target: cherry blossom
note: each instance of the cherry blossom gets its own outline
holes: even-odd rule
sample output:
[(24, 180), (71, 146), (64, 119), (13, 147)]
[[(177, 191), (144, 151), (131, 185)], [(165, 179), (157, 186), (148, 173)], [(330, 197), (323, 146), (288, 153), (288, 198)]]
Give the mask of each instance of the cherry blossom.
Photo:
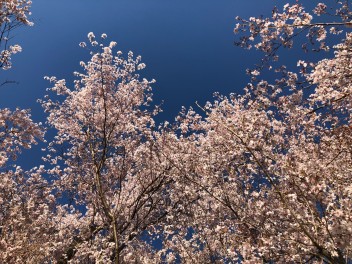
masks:
[(34, 24), (28, 20), (28, 16), (31, 14), (30, 9), (32, 1), (28, 0), (0, 0), (0, 30), (1, 34), (0, 41), (0, 68), (5, 70), (11, 68), (12, 65), (11, 60), (11, 56), (16, 53), (21, 52), (22, 48), (18, 44), (10, 45), (9, 41), (11, 40), (13, 30), (21, 26), (25, 25), (30, 26)]
[(41, 126), (32, 121), (28, 110), (23, 110), (17, 109), (13, 112), (6, 108), (0, 110), (0, 173), (1, 177), (0, 192), (0, 261), (6, 263), (23, 263), (24, 260), (37, 260), (42, 254), (39, 249), (42, 247), (42, 231), (39, 227), (44, 224), (42, 219), (37, 217), (45, 212), (49, 204), (47, 201), (43, 202), (43, 193), (50, 192), (50, 189), (45, 190), (45, 183), (40, 175), (40, 169), (34, 169), (30, 172), (26, 173), (16, 163), (17, 157), (23, 149), (28, 149), (39, 140), (43, 139), (43, 134)]
[[(216, 100), (200, 107), (200, 113), (193, 109), (183, 109), (173, 127), (167, 126), (163, 129), (159, 150), (173, 166), (174, 190), (171, 197), (174, 202), (181, 192), (184, 199), (179, 202), (171, 223), (165, 227), (164, 257), (172, 263), (176, 260), (187, 263), (303, 263), (348, 263), (352, 260), (351, 249), (352, 234), (351, 195), (351, 106), (350, 101), (351, 33), (347, 33), (340, 43), (334, 46), (334, 58), (320, 60), (315, 65), (299, 60), (298, 65), (302, 69), (299, 75), (309, 86), (305, 88), (298, 84), (298, 74), (286, 70), (286, 65), (281, 68), (284, 78), (273, 84), (257, 79), (247, 86), (243, 95), (217, 96)], [(238, 25), (236, 31), (248, 26), (251, 37), (242, 39), (241, 46), (250, 47), (249, 42), (259, 38), (257, 48), (271, 55), (296, 33), (292, 30), (302, 28), (324, 30), (323, 32), (309, 31), (321, 42), (325, 36), (325, 24), (314, 24), (312, 15), (306, 13), (300, 4), (286, 4), (283, 13), (273, 12), (274, 21), (264, 18), (251, 18)], [(347, 6), (342, 6), (335, 12), (341, 16), (341, 25), (349, 25)], [(319, 4), (314, 11), (317, 15), (325, 14), (325, 4)], [(259, 76), (256, 70), (252, 76)]]
[[(317, 42), (319, 50), (331, 51), (313, 63), (299, 57), (293, 65), (282, 65), (275, 69), (281, 77), (272, 82), (264, 80), (265, 74), (263, 66), (247, 71), (252, 78), (241, 94), (215, 95), (214, 100), (194, 108), (183, 107), (173, 122), (164, 122), (157, 126), (154, 119), (160, 107), (153, 107), (152, 86), (154, 82), (141, 78), (139, 72), (147, 66), (130, 51), (125, 57), (121, 51), (115, 51), (116, 41), (107, 42), (106, 33), (98, 40), (93, 32), (88, 33), (88, 41), (78, 45), (90, 52), (92, 58), (87, 62), (81, 61), (82, 72), (75, 72), (76, 80), (71, 88), (63, 78), (47, 77), (52, 86), (45, 98), (40, 101), (47, 115), (47, 126), (53, 136), (47, 143), (43, 159), (45, 163), (26, 171), (16, 164), (17, 155), (43, 138), (42, 124), (33, 123), (28, 110), (0, 110), (0, 241), (0, 261), (6, 263), (333, 263), (346, 264), (352, 262), (352, 203), (351, 62), (352, 35), (349, 31), (351, 13), (348, 1), (332, 1), (318, 4), (309, 12), (298, 0), (273, 9), (272, 16), (244, 19), (240, 18), (234, 31), (243, 33), (238, 45), (247, 48), (255, 47), (266, 54), (265, 63), (269, 66), (276, 65), (278, 50), (296, 45), (296, 37), (305, 31), (309, 43), (304, 49), (313, 48)], [(29, 1), (6, 1), (0, 7), (19, 11), (14, 20), (28, 25)], [(12, 52), (20, 51), (20, 47), (12, 46)]]
[(167, 215), (168, 199), (167, 185), (171, 182), (166, 176), (169, 166), (163, 164), (155, 151), (153, 135), (154, 122), (153, 117), (159, 110), (148, 110), (151, 99), (151, 84), (155, 82), (140, 78), (137, 72), (145, 67), (140, 56), (134, 57), (131, 51), (124, 59), (121, 52), (114, 52), (115, 41), (106, 45), (99, 45), (93, 33), (89, 33), (88, 37), (92, 50), (92, 58), (88, 63), (80, 62), (85, 73), (76, 73), (77, 79), (73, 89), (68, 88), (65, 81), (54, 78), (47, 78), (55, 84), (50, 90), (63, 98), (57, 101), (48, 97), (41, 103), (49, 115), (47, 123), (58, 132), (55, 138), (48, 146), (48, 155), (44, 158), (54, 166), (47, 171), (53, 178), (53, 192), (59, 197), (70, 200), (73, 214), (68, 211), (66, 217), (71, 217), (74, 222), (75, 235), (69, 238), (71, 242), (67, 245), (59, 260), (72, 263), (85, 262), (117, 263), (134, 261), (143, 262), (143, 257), (148, 251), (143, 237), (156, 226), (160, 224)]

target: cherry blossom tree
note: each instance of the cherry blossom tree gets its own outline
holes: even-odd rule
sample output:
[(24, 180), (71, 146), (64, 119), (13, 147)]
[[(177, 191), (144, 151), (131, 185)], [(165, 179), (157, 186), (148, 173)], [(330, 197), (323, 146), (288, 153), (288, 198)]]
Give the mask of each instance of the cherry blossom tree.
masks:
[(42, 219), (39, 217), (45, 210), (49, 203), (43, 200), (43, 194), (51, 189), (45, 189), (45, 181), (41, 178), (40, 168), (35, 168), (30, 172), (25, 172), (20, 166), (16, 165), (17, 156), (25, 148), (31, 148), (32, 145), (37, 143), (37, 140), (43, 138), (43, 134), (42, 129), (39, 124), (34, 123), (31, 119), (28, 111), (17, 109), (13, 112), (8, 109), (0, 109), (0, 173), (1, 177), (0, 190), (0, 261), (4, 263), (23, 263), (24, 260), (29, 261), (33, 261), (38, 259), (37, 257), (42, 255), (39, 249), (42, 244), (43, 238), (41, 234), (41, 230), (37, 228)]
[(24, 25), (31, 26), (33, 23), (28, 20), (28, 16), (30, 15), (30, 7), (33, 1), (27, 0), (1, 0), (0, 3), (0, 68), (5, 70), (11, 68), (12, 65), (11, 60), (11, 56), (16, 53), (21, 52), (22, 48), (17, 44), (10, 45), (10, 41), (12, 37), (13, 30), (19, 27)]
[[(168, 214), (169, 195), (167, 186), (171, 183), (167, 175), (169, 168), (168, 164), (163, 164), (154, 149), (153, 128), (155, 127), (153, 117), (159, 109), (150, 110), (152, 80), (141, 79), (137, 73), (145, 67), (138, 55), (135, 59), (130, 51), (125, 60), (120, 52), (114, 53), (115, 41), (106, 46), (98, 43), (93, 33), (88, 34), (92, 58), (88, 63), (80, 62), (85, 73), (76, 73), (77, 79), (73, 89), (68, 88), (65, 81), (54, 78), (47, 78), (55, 85), (50, 90), (63, 98), (56, 100), (47, 97), (41, 104), (49, 114), (47, 123), (57, 131), (55, 138), (48, 146), (49, 153), (46, 158), (54, 167), (47, 172), (53, 177), (53, 191), (56, 196), (68, 201), (66, 218), (71, 220), (72, 234), (63, 241), (62, 252), (55, 260), (59, 263), (133, 263), (144, 263), (152, 251), (152, 246), (146, 242), (147, 233), (157, 227)], [(86, 48), (86, 42), (79, 45)], [(107, 34), (102, 34), (103, 42)]]
[[(337, 32), (335, 26), (350, 26), (350, 11), (348, 1), (338, 1), (336, 11), (332, 15), (341, 21), (324, 23), (312, 23), (313, 17), (324, 14), (329, 15), (326, 4), (318, 4), (311, 15), (298, 3), (284, 5), (282, 14), (275, 7), (272, 19), (260, 18), (240, 19), (241, 23), (237, 25), (235, 31), (248, 28), (249, 36), (243, 36), (239, 44), (247, 48), (259, 37), (255, 47), (263, 51), (266, 56), (262, 64), (254, 70), (248, 70), (253, 78), (243, 95), (218, 96), (217, 100), (200, 108), (202, 113), (198, 114), (194, 109), (182, 110), (175, 129), (166, 128), (161, 137), (163, 144), (162, 153), (173, 166), (173, 173), (176, 183), (170, 200), (182, 193), (185, 203), (178, 206), (183, 208), (174, 215), (174, 224), (165, 227), (165, 256), (170, 262), (179, 261), (187, 263), (297, 263), (348, 263), (352, 260), (351, 245), (352, 238), (351, 191), (351, 49), (352, 34), (347, 32)], [(302, 74), (287, 71), (285, 66), (280, 67), (283, 78), (271, 84), (257, 77), (264, 68), (273, 64), (280, 47), (292, 47), (294, 38), (301, 32), (308, 31), (308, 38), (322, 43), (320, 49), (329, 50), (325, 42), (328, 26), (333, 34), (338, 33), (343, 36), (341, 42), (333, 47), (334, 57), (309, 64), (308, 68), (305, 61), (298, 61)]]
[[(0, 190), (0, 261), (3, 263), (20, 263), (29, 262), (34, 263), (43, 260), (43, 253), (41, 249), (46, 239), (40, 226), (49, 227), (47, 225), (49, 218), (46, 219), (47, 223), (43, 220), (50, 202), (47, 198), (50, 193), (50, 189), (46, 187), (46, 182), (41, 175), (42, 168), (33, 168), (30, 172), (25, 172), (21, 167), (17, 165), (17, 158), (23, 149), (28, 149), (39, 140), (43, 140), (43, 130), (40, 124), (34, 123), (31, 118), (29, 110), (16, 109), (14, 112), (7, 108), (0, 109), (0, 173), (1, 177)], [(11, 34), (14, 29), (22, 25), (32, 25), (26, 17), (30, 14), (29, 10), (31, 2), (27, 1), (1, 0), (0, 5), (0, 69), (9, 69), (11, 66), (11, 55), (21, 51), (20, 46), (14, 45), (10, 46)]]
[[(0, 165), (2, 180), (0, 186), (0, 261), (6, 263), (337, 263), (346, 264), (352, 262), (352, 183), (351, 179), (352, 157), (351, 109), (352, 57), (351, 13), (349, 1), (332, 1), (315, 5), (311, 13), (296, 1), (273, 10), (271, 18), (240, 19), (234, 31), (242, 33), (238, 45), (247, 48), (253, 47), (265, 53), (261, 64), (249, 71), (251, 81), (241, 94), (217, 95), (214, 101), (193, 109), (183, 108), (173, 124), (166, 122), (157, 127), (154, 118), (160, 108), (152, 108), (152, 82), (141, 78), (138, 73), (146, 66), (130, 51), (125, 59), (120, 51), (114, 53), (115, 41), (105, 45), (106, 34), (102, 34), (100, 44), (92, 32), (88, 34), (89, 44), (82, 42), (80, 46), (90, 50), (91, 58), (89, 62), (80, 62), (84, 73), (77, 73), (73, 89), (67, 86), (66, 81), (51, 77), (47, 79), (53, 83), (49, 94), (40, 102), (48, 115), (47, 124), (54, 135), (47, 145), (44, 160), (47, 164), (27, 171), (16, 165), (16, 157), (23, 148), (28, 148), (43, 136), (41, 126), (31, 120), (27, 110), (0, 110)], [(289, 71), (290, 65), (278, 65), (279, 54), (283, 48), (293, 48), (303, 37), (309, 38), (302, 45), (304, 51), (321, 51), (314, 61), (297, 60), (298, 71)], [(30, 1), (8, 1), (0, 7), (22, 10), (17, 21), (25, 23)], [(271, 83), (262, 79), (266, 71), (274, 69), (281, 77)]]
[[(249, 34), (244, 34), (240, 36), (240, 40), (235, 42), (236, 45), (249, 49), (254, 48), (264, 52), (265, 56), (264, 61), (268, 62), (279, 59), (277, 51), (281, 48), (292, 48), (295, 40), (298, 36), (303, 35), (307, 40), (300, 45), (305, 51), (314, 50), (314, 51), (329, 50), (332, 42), (329, 40), (328, 35), (332, 40), (335, 35), (341, 35), (344, 31), (344, 29), (352, 27), (350, 5), (349, 1), (328, 1), (316, 4), (310, 13), (299, 0), (292, 4), (288, 3), (283, 6), (282, 11), (277, 6), (273, 8), (271, 17), (252, 17), (248, 19), (244, 19), (240, 17), (235, 17), (238, 21), (234, 30), (236, 34), (245, 32)], [(309, 3), (310, 6), (315, 3)]]

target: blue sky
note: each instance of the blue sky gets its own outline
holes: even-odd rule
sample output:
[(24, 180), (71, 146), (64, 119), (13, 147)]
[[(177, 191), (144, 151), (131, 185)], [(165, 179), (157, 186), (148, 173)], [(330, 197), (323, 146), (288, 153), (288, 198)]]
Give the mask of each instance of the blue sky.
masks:
[(154, 88), (155, 102), (160, 103), (163, 99), (163, 112), (158, 119), (172, 121), (182, 106), (195, 106), (193, 102), (198, 101), (202, 104), (211, 99), (214, 92), (225, 94), (233, 92), (240, 93), (248, 81), (245, 69), (253, 66), (260, 58), (260, 54), (235, 47), (233, 43), (236, 37), (233, 33), (236, 15), (247, 18), (251, 16), (269, 15), (273, 6), (279, 1), (267, 0), (142, 0), (34, 0), (31, 19), (36, 23), (32, 28), (26, 27), (16, 31), (14, 41), (23, 47), (23, 52), (13, 57), (13, 69), (1, 72), (0, 80), (16, 80), (19, 84), (11, 84), (1, 87), (0, 107), (19, 107), (32, 109), (33, 120), (44, 122), (45, 115), (36, 100), (43, 97), (46, 89), (50, 84), (42, 78), (46, 76), (56, 76), (60, 79), (64, 78), (72, 85), (73, 71), (80, 71), (79, 60), (89, 61), (89, 53), (78, 46), (79, 42), (87, 40), (87, 33), (92, 31), (98, 36), (106, 32), (109, 40), (117, 41), (117, 48), (125, 53), (131, 50), (136, 54), (141, 55), (148, 68), (140, 75), (149, 79), (157, 79)]
[(55, 76), (73, 81), (72, 71), (80, 71), (79, 61), (89, 59), (88, 52), (78, 47), (78, 43), (86, 40), (87, 33), (92, 31), (97, 35), (106, 32), (110, 40), (118, 41), (117, 48), (126, 53), (131, 50), (136, 54), (141, 54), (147, 67), (142, 76), (158, 80), (154, 87), (155, 101), (164, 100), (164, 110), (163, 119), (172, 120), (182, 105), (189, 106), (197, 100), (203, 102), (211, 99), (213, 92), (218, 91), (225, 94), (240, 91), (248, 80), (244, 70), (259, 60), (256, 53), (243, 50), (232, 45), (235, 39), (233, 32), (236, 15), (247, 17), (254, 15), (269, 14), (275, 1), (267, 0), (223, 0), (219, 1), (211, 0), (102, 0), (98, 1), (94, 0), (35, 0), (32, 9), (32, 19), (35, 24), (33, 28), (23, 28), (15, 33), (14, 41), (21, 44), (23, 52), (13, 57), (14, 66), (12, 70), (1, 73), (0, 79), (9, 79), (18, 81), (19, 85), (9, 85), (1, 89), (0, 106), (32, 108), (34, 118), (42, 118), (41, 108), (36, 102), (36, 98), (42, 98), (49, 83), (43, 80), (43, 76)]

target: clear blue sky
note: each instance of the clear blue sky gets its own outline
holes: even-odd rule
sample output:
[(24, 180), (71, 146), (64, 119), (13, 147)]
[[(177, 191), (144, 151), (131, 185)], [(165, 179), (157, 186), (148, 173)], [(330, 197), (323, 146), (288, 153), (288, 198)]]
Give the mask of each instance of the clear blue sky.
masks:
[(36, 23), (33, 28), (23, 28), (15, 32), (14, 42), (19, 43), (23, 48), (23, 52), (13, 57), (13, 69), (0, 73), (0, 80), (16, 80), (20, 84), (1, 87), (0, 107), (12, 107), (31, 108), (34, 120), (44, 122), (44, 115), (40, 106), (35, 100), (44, 97), (45, 89), (51, 85), (42, 78), (46, 76), (56, 76), (60, 79), (65, 78), (72, 85), (73, 71), (80, 71), (79, 61), (89, 59), (89, 53), (78, 46), (79, 42), (86, 41), (87, 32), (93, 31), (97, 36), (106, 32), (109, 40), (117, 41), (117, 48), (126, 53), (131, 50), (136, 54), (142, 55), (143, 61), (148, 65), (142, 76), (150, 79), (154, 78), (157, 82), (154, 86), (155, 103), (159, 103), (164, 99), (163, 112), (158, 119), (172, 121), (182, 106), (192, 106), (197, 99), (202, 104), (211, 99), (214, 91), (226, 94), (233, 92), (239, 93), (248, 81), (244, 70), (259, 61), (258, 53), (241, 49), (232, 45), (236, 37), (233, 33), (236, 15), (246, 18), (259, 15), (269, 15), (273, 6), (279, 1), (267, 0), (102, 0), (34, 0), (31, 19)]
[(164, 118), (172, 119), (182, 105), (189, 106), (197, 100), (202, 102), (210, 100), (213, 92), (218, 91), (225, 93), (240, 91), (247, 81), (244, 71), (258, 60), (255, 53), (242, 50), (233, 45), (235, 38), (233, 31), (236, 22), (234, 18), (238, 15), (245, 17), (263, 14), (269, 14), (275, 1), (269, 0), (176, 0), (54, 0), (34, 0), (31, 19), (36, 23), (33, 28), (23, 28), (15, 33), (14, 41), (20, 43), (23, 48), (23, 52), (13, 57), (14, 67), (11, 71), (1, 72), (0, 79), (12, 79), (18, 81), (20, 85), (9, 85), (2, 88), (0, 100), (1, 106), (32, 108), (34, 117), (42, 112), (35, 99), (43, 97), (45, 89), (50, 85), (42, 78), (47, 75), (72, 80), (72, 72), (80, 70), (79, 61), (89, 59), (88, 52), (78, 47), (78, 43), (86, 40), (87, 33), (92, 31), (97, 35), (106, 32), (109, 38), (118, 42), (118, 48), (125, 52), (132, 50), (136, 54), (140, 54), (147, 65), (144, 76), (158, 80), (153, 89), (157, 101), (164, 100)]

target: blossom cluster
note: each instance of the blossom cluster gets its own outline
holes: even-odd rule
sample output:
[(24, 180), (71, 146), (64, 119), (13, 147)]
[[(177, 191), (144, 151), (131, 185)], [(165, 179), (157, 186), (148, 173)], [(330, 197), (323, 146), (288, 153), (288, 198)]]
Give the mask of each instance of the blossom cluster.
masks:
[(22, 51), (21, 47), (17, 44), (9, 45), (9, 41), (12, 36), (11, 35), (12, 31), (17, 28), (24, 25), (28, 26), (32, 26), (33, 24), (28, 18), (31, 14), (30, 9), (32, 2), (31, 0), (0, 0), (0, 31), (1, 35), (0, 40), (0, 68), (5, 70), (11, 68), (12, 65), (11, 60), (11, 56), (17, 53)]

